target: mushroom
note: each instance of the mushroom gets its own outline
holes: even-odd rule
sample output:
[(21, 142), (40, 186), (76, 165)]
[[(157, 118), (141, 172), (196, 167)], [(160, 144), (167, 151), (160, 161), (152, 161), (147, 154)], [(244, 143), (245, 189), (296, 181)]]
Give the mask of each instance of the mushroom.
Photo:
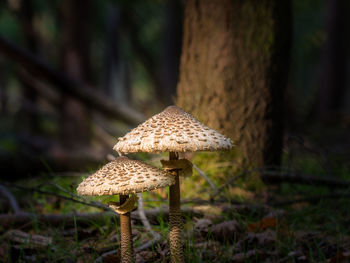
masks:
[[(131, 236), (131, 227), (130, 212), (133, 210), (135, 202), (138, 198), (133, 194), (165, 187), (174, 184), (175, 180), (165, 172), (159, 169), (144, 163), (140, 161), (132, 160), (126, 157), (119, 157), (104, 166), (95, 173), (82, 181), (77, 188), (78, 195), (100, 196), (105, 195), (120, 195), (120, 203), (113, 202), (108, 205), (116, 212), (120, 214), (121, 249), (121, 256), (122, 262), (134, 262), (132, 241)], [(128, 196), (132, 194), (130, 198)]]
[[(231, 149), (233, 146), (230, 139), (203, 124), (190, 114), (176, 106), (169, 106), (163, 111), (147, 120), (132, 130), (123, 137), (119, 138), (117, 144), (112, 148), (120, 154), (124, 153), (147, 152), (152, 153), (169, 152), (169, 162), (168, 167), (178, 162), (178, 152), (212, 151), (227, 150)], [(170, 186), (169, 205), (169, 213), (170, 233), (169, 233), (171, 257), (171, 262), (184, 262), (184, 258), (182, 248), (182, 240), (181, 236), (182, 230), (182, 221), (180, 203), (179, 170), (184, 168), (178, 169), (170, 169), (174, 175), (175, 179), (175, 184)], [(188, 170), (188, 164), (186, 169)]]

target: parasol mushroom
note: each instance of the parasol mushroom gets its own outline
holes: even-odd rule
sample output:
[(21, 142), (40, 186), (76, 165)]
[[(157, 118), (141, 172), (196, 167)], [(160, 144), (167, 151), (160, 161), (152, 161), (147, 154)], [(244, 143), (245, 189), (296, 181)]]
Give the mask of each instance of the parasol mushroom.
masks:
[(184, 258), (182, 248), (182, 240), (181, 236), (182, 230), (182, 220), (180, 208), (180, 200), (179, 171), (188, 171), (192, 172), (191, 166), (184, 159), (178, 160), (178, 152), (212, 151), (229, 150), (233, 146), (230, 139), (203, 124), (190, 114), (176, 106), (170, 106), (160, 113), (155, 115), (129, 132), (125, 136), (118, 139), (118, 143), (112, 148), (120, 154), (124, 153), (147, 152), (152, 153), (169, 152), (169, 161), (162, 161), (163, 166), (168, 170), (173, 172), (175, 179), (175, 184), (170, 186), (169, 205), (170, 240), (171, 262), (183, 262)]
[[(120, 195), (120, 203), (113, 202), (108, 204), (112, 209), (120, 215), (121, 247), (121, 258), (123, 263), (134, 262), (132, 241), (131, 236), (131, 226), (130, 213), (133, 209), (137, 198), (134, 194), (164, 187), (174, 184), (174, 179), (165, 172), (159, 169), (144, 163), (140, 161), (132, 160), (126, 157), (119, 157), (104, 166), (95, 173), (82, 181), (77, 188), (78, 194), (83, 195), (95, 196), (110, 195)], [(132, 194), (130, 198), (128, 196)]]

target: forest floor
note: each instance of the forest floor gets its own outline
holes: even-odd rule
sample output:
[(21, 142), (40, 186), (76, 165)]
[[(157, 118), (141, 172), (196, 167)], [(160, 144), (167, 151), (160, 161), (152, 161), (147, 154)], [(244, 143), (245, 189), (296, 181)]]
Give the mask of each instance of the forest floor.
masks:
[[(181, 183), (184, 220), (184, 247), (186, 262), (350, 262), (350, 185), (350, 167), (348, 151), (340, 152), (339, 149), (349, 148), (343, 142), (341, 147), (334, 142), (336, 150), (324, 153), (321, 146), (313, 147), (311, 143), (303, 141), (303, 147), (297, 147), (292, 143), (284, 154), (284, 169), (305, 180), (300, 183), (279, 181), (277, 184), (253, 187), (244, 183), (241, 179), (223, 183), (221, 176), (215, 177), (227, 163), (220, 163), (215, 166), (210, 162), (197, 164), (211, 178), (216, 189), (211, 188), (203, 178), (195, 171), (193, 177), (183, 179)], [(87, 174), (45, 174), (41, 176), (4, 184), (9, 193), (18, 203), (20, 210), (16, 212), (19, 219), (11, 217), (16, 209), (6, 198), (0, 199), (0, 262), (92, 262), (100, 260), (103, 254), (103, 262), (119, 262), (118, 250), (120, 244), (118, 216), (95, 207), (97, 202), (105, 204), (109, 201), (116, 201), (118, 197), (108, 197), (83, 199), (75, 195), (77, 186)], [(133, 239), (135, 248), (136, 262), (169, 262), (169, 255), (167, 209), (167, 190), (159, 190), (143, 194), (146, 214), (154, 231), (160, 234), (160, 239), (152, 246), (140, 250), (141, 246), (152, 240), (152, 235), (145, 229), (135, 210), (132, 214)], [(331, 177), (337, 181), (327, 181)], [(105, 253), (116, 250), (116, 253)]]

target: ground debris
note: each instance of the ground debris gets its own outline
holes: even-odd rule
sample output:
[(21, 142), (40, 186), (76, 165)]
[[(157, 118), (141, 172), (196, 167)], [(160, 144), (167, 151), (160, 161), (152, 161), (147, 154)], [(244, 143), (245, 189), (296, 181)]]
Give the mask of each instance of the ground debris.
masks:
[(35, 234), (30, 234), (17, 229), (11, 229), (13, 230), (8, 230), (4, 235), (4, 236), (8, 241), (13, 242), (19, 244), (25, 245), (36, 248), (41, 247), (45, 247), (52, 244), (52, 238), (50, 237), (46, 237), (41, 235)]
[(211, 228), (211, 234), (214, 239), (223, 242), (231, 242), (237, 240), (238, 240), (242, 233), (242, 228), (241, 228), (239, 223), (235, 220), (231, 220), (229, 221), (225, 221), (218, 224), (213, 225)]
[(254, 259), (254, 261), (259, 262), (263, 259), (262, 258), (266, 256), (266, 252), (262, 250), (257, 249), (253, 249), (246, 252), (243, 252), (235, 254), (232, 258), (232, 262), (236, 262), (238, 263), (243, 262), (247, 262), (247, 260), (251, 260)]

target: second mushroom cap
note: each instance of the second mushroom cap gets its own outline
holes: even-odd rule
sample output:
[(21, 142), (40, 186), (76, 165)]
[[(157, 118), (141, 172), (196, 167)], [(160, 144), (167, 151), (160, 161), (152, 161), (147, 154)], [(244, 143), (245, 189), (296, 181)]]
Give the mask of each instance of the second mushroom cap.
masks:
[(126, 157), (119, 157), (104, 166), (92, 175), (84, 179), (79, 185), (77, 189), (78, 194), (83, 195), (97, 196), (106, 195), (126, 195), (140, 192), (149, 191), (171, 185), (175, 183), (173, 176), (157, 168), (144, 163), (140, 161), (130, 159)]

